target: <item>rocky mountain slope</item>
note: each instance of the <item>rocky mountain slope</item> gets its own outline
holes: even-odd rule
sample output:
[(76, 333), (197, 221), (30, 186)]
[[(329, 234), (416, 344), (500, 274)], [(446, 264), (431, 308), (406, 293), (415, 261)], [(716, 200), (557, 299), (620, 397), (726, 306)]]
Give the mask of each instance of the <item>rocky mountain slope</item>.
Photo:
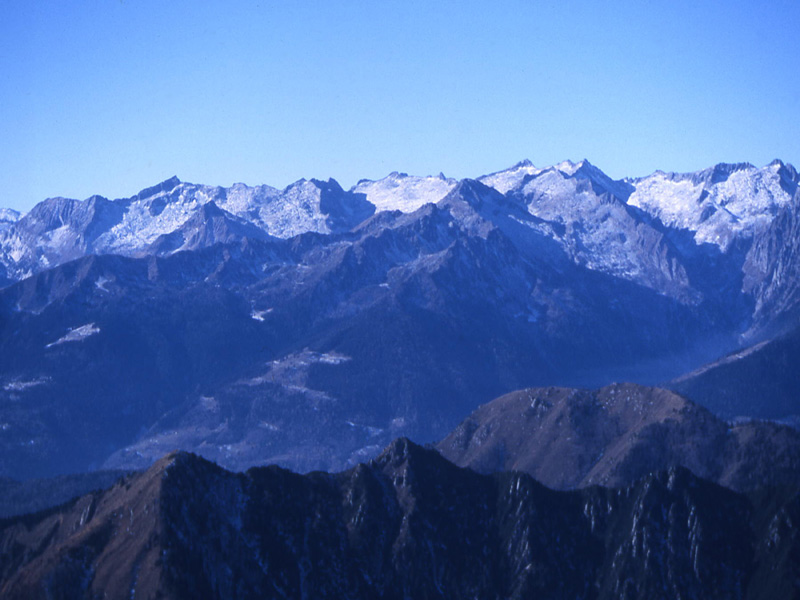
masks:
[(800, 485), (800, 432), (786, 426), (755, 420), (731, 425), (717, 418), (707, 410), (670, 391), (631, 384), (614, 384), (598, 390), (559, 388), (526, 389), (508, 394), (482, 406), (468, 417), (436, 447), (455, 464), (486, 473), (505, 470), (525, 471), (547, 486), (557, 489), (573, 489), (592, 485), (617, 486), (629, 485), (649, 473), (672, 467), (685, 467), (698, 476), (739, 491), (751, 490), (764, 485)]
[[(334, 181), (302, 180), (279, 191), (268, 186), (219, 188), (169, 180), (126, 199), (46, 200), (25, 215), (4, 212), (0, 226), (0, 372), (0, 477), (46, 476), (95, 468), (141, 468), (175, 447), (194, 450), (233, 469), (274, 461), (298, 470), (343, 468), (377, 452), (399, 434), (423, 441), (440, 439), (479, 404), (508, 391), (534, 385), (600, 385), (614, 380), (665, 381), (754, 340), (784, 332), (796, 314), (794, 282), (798, 174), (780, 161), (760, 169), (747, 165), (721, 165), (690, 176), (658, 173), (643, 179), (614, 181), (586, 161), (539, 169), (526, 161), (502, 172), (464, 181), (399, 174), (344, 190)], [(743, 413), (778, 419), (800, 410), (791, 400), (775, 399)]]
[(108, 490), (84, 496), (56, 510), (0, 522), (0, 595), (7, 599), (64, 597), (147, 598), (499, 598), (559, 597), (582, 598), (786, 598), (797, 597), (798, 535), (792, 524), (800, 515), (800, 499), (795, 490), (747, 497), (705, 481), (680, 468), (647, 477), (625, 488), (558, 492), (547, 489), (524, 473), (505, 473), (487, 476), (456, 467), (435, 453), (400, 438), (374, 460), (338, 474), (313, 473), (303, 476), (274, 467), (252, 469), (245, 474), (233, 474), (190, 454), (173, 454)]

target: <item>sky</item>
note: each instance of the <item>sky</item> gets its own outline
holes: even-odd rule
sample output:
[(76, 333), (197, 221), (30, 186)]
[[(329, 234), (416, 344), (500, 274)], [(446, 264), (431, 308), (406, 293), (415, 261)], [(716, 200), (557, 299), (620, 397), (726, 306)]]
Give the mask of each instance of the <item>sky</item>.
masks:
[(750, 162), (761, 167), (777, 157), (800, 167), (800, 76), (800, 3), (796, 0), (589, 1), (285, 0), (279, 1), (95, 0), (4, 0), (0, 9), (0, 206), (25, 211), (48, 196), (125, 198), (176, 174), (183, 181), (228, 186), (235, 182), (283, 187), (301, 178), (336, 179), (347, 189), (362, 178), (378, 179), (393, 171), (465, 178), (504, 169), (525, 158), (540, 167), (585, 157), (612, 177), (644, 176), (656, 170), (690, 172), (721, 162)]

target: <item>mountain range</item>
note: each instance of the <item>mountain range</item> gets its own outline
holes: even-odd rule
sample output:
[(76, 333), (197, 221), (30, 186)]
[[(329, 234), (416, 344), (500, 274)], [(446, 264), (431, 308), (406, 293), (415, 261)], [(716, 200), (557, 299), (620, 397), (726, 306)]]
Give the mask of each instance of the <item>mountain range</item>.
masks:
[(173, 178), (122, 200), (48, 198), (23, 216), (6, 209), (0, 219), (0, 475), (21, 479), (96, 469), (143, 468), (174, 448), (191, 450), (233, 469), (274, 462), (301, 471), (342, 469), (375, 455), (398, 435), (425, 442), (441, 439), (477, 406), (512, 390), (542, 385), (595, 386), (623, 380), (669, 385), (724, 419), (750, 417), (791, 421), (800, 411), (793, 396), (768, 390), (792, 390), (791, 370), (774, 365), (767, 378), (755, 362), (746, 386), (732, 385), (732, 394), (715, 394), (709, 379), (725, 356), (762, 356), (758, 349), (778, 347), (794, 335), (798, 314), (798, 172), (778, 160), (765, 167), (721, 164), (699, 172), (613, 180), (586, 160), (540, 169), (524, 161), (504, 171), (462, 181), (394, 173), (379, 181), (361, 181), (348, 191), (334, 181), (302, 180), (283, 189), (237, 184), (227, 188), (189, 184)]
[(688, 598), (798, 598), (800, 496), (795, 488), (743, 495), (698, 478), (685, 469), (675, 468), (648, 476), (619, 490), (596, 487), (570, 492), (550, 490), (525, 473), (480, 474), (454, 466), (434, 451), (399, 438), (375, 459), (344, 472), (298, 475), (272, 465), (232, 474), (195, 455), (173, 452), (145, 472), (127, 477), (106, 491), (87, 494), (51, 511), (0, 521), (0, 595), (6, 599), (71, 598), (386, 598), (517, 599), (534, 597), (603, 599)]

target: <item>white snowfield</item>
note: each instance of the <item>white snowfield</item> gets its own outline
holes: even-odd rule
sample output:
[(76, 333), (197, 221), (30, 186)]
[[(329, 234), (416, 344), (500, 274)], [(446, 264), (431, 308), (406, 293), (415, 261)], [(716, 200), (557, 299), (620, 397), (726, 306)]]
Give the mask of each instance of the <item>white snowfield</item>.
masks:
[(100, 333), (100, 328), (95, 325), (95, 323), (90, 323), (69, 330), (66, 334), (54, 342), (46, 345), (45, 347), (49, 348), (60, 345), (65, 343), (82, 341), (91, 336)]
[[(227, 188), (186, 183), (173, 178), (127, 199), (110, 201), (98, 196), (82, 201), (59, 198), (45, 200), (25, 216), (9, 209), (0, 209), (0, 283), (18, 280), (42, 270), (85, 255), (106, 253), (136, 256), (151, 254), (157, 241), (186, 227), (202, 226), (203, 208), (213, 201), (220, 209), (213, 218), (223, 218), (238, 231), (252, 232), (254, 227), (271, 236), (285, 239), (309, 232), (329, 234), (351, 228), (374, 212), (389, 211), (412, 213), (425, 205), (442, 201), (456, 189), (458, 182), (443, 175), (419, 177), (395, 172), (378, 181), (362, 180), (347, 192), (334, 181), (301, 180), (281, 190), (265, 185), (252, 187), (239, 183)], [(637, 280), (652, 280), (654, 270), (646, 264), (655, 233), (651, 225), (643, 220), (637, 209), (670, 227), (690, 231), (698, 244), (713, 243), (725, 252), (736, 239), (750, 237), (767, 228), (781, 209), (790, 205), (798, 177), (794, 168), (777, 161), (761, 169), (748, 164), (718, 166), (694, 173), (680, 174), (657, 172), (647, 177), (614, 181), (587, 161), (565, 161), (552, 167), (540, 168), (525, 160), (506, 170), (479, 177), (478, 181), (506, 198), (493, 211), (520, 220), (508, 211), (521, 209), (540, 221), (528, 223), (531, 228), (556, 240), (573, 260), (586, 267)], [(170, 253), (187, 246), (177, 243), (157, 252)], [(228, 240), (203, 237), (204, 245)]]
[(169, 202), (165, 203), (162, 210), (156, 214), (156, 203), (161, 199), (162, 195), (141, 201), (132, 202), (124, 213), (122, 221), (110, 227), (96, 242), (97, 250), (108, 253), (133, 254), (156, 240), (159, 236), (173, 232), (182, 226), (196, 211), (201, 205), (209, 201), (207, 190), (204, 186), (187, 186), (183, 183), (180, 190), (170, 198)]
[(366, 199), (376, 207), (376, 212), (397, 210), (406, 213), (414, 212), (425, 204), (438, 202), (446, 196), (456, 185), (456, 180), (447, 178), (442, 175), (435, 177), (430, 176), (424, 177), (411, 176), (401, 173), (394, 172), (383, 179), (376, 181), (362, 180), (353, 188), (354, 192), (366, 195)]
[(688, 175), (679, 175), (657, 172), (648, 177), (630, 181), (635, 189), (628, 200), (629, 204), (642, 209), (670, 226), (693, 231), (697, 242), (715, 244), (725, 251), (737, 237), (748, 237), (770, 224), (778, 209), (787, 206), (792, 198), (781, 185), (780, 169), (785, 165), (776, 161), (761, 170), (751, 165), (729, 165), (733, 170), (723, 181), (713, 182), (714, 168)]

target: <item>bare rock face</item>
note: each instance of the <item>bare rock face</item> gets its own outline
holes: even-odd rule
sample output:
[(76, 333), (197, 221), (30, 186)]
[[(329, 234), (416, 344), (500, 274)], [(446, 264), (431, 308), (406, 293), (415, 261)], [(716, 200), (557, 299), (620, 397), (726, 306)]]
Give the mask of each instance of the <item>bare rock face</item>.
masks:
[(621, 489), (592, 488), (571, 492), (552, 491), (521, 472), (487, 476), (456, 467), (436, 453), (399, 438), (376, 459), (341, 473), (298, 475), (276, 467), (255, 468), (244, 474), (232, 474), (194, 455), (179, 453), (166, 456), (146, 472), (127, 478), (106, 491), (84, 496), (58, 509), (0, 522), (0, 596), (10, 599), (65, 598), (390, 598), (506, 598), (555, 597), (588, 598), (718, 597), (745, 598), (792, 597), (797, 594), (798, 537), (792, 521), (800, 516), (800, 499), (795, 492), (746, 497), (703, 480), (680, 468), (651, 475)]
[(559, 388), (526, 389), (503, 396), (479, 408), (436, 446), (442, 454), (456, 464), (484, 472), (519, 470), (556, 489), (569, 489), (598, 484), (608, 486), (628, 485), (650, 472), (672, 467), (684, 467), (699, 476), (740, 491), (764, 485), (800, 484), (800, 433), (788, 427), (769, 422), (751, 421), (730, 425), (703, 408), (670, 391), (631, 384), (614, 384), (598, 390)]

